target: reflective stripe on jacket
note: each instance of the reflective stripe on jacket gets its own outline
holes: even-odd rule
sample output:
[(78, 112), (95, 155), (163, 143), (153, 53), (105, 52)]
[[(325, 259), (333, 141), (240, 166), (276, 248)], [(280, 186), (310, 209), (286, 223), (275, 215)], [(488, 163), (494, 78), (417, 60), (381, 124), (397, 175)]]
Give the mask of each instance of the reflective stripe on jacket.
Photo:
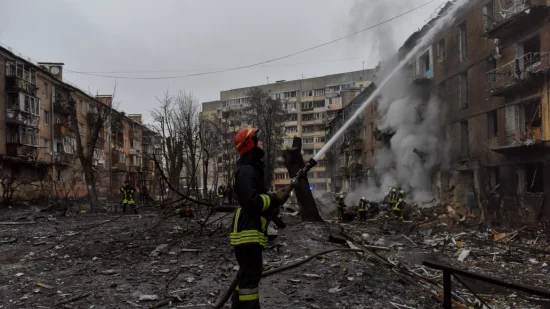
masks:
[(364, 200), (360, 200), (359, 207), (359, 211), (366, 211), (366, 206), (367, 202)]

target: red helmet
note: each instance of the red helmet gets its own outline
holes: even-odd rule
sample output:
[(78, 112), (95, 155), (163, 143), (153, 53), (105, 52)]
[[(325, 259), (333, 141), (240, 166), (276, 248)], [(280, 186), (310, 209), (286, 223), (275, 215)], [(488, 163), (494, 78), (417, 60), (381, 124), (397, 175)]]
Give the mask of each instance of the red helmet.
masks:
[(256, 135), (259, 131), (258, 129), (254, 128), (244, 128), (240, 129), (234, 138), (234, 144), (241, 157), (242, 156), (255, 147), (257, 142)]

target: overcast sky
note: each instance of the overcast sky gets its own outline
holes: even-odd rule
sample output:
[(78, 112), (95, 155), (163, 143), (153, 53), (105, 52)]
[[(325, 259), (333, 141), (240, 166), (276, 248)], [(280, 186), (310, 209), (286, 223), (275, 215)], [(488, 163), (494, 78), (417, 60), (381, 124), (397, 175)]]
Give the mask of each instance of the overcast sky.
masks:
[(141, 113), (147, 118), (151, 109), (157, 105), (156, 97), (160, 97), (165, 89), (174, 92), (180, 90), (193, 91), (200, 102), (219, 99), (219, 91), (261, 84), (265, 84), (268, 76), (270, 82), (311, 77), (362, 69), (363, 60), (366, 68), (374, 67), (382, 56), (399, 47), (408, 36), (421, 27), (445, 0), (435, 0), (422, 8), (384, 25), (344, 40), (295, 56), (257, 67), (203, 76), (153, 80), (101, 77), (72, 73), (68, 70), (104, 75), (134, 77), (160, 77), (185, 75), (241, 66), (272, 59), (327, 42), (393, 17), (429, 1), (425, 0), (289, 0), (268, 1), (248, 0), (96, 0), (92, 1), (16, 0), (3, 0), (0, 12), (0, 42), (37, 61), (50, 62), (65, 62), (64, 78), (83, 89), (110, 95), (116, 81), (117, 87), (116, 100), (120, 102), (120, 108), (128, 113)]

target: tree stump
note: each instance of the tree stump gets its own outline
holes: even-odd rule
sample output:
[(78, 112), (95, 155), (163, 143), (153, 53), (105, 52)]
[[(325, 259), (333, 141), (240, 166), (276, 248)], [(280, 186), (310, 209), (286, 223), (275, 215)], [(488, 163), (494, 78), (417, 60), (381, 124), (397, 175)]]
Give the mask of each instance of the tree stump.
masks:
[[(302, 178), (294, 188), (300, 211), (300, 214), (303, 221), (316, 222), (322, 222), (323, 220), (320, 215), (311, 191), (309, 182), (307, 178)], [(294, 137), (292, 147), (283, 151), (283, 158), (290, 177), (294, 177), (305, 165), (301, 152), (302, 142), (300, 137)]]

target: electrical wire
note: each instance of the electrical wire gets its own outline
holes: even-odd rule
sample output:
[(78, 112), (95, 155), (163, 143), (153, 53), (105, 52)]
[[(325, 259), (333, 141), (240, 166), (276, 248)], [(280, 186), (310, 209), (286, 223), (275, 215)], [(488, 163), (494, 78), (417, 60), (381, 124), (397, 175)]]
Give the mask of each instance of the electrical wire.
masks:
[[(229, 68), (204, 68), (202, 69), (184, 69), (162, 70), (146, 70), (124, 71), (90, 71), (82, 72), (80, 73), (101, 74), (121, 74), (144, 73), (157, 73), (174, 72), (197, 71), (222, 70), (231, 69)], [(257, 66), (258, 67), (267, 67), (290, 66), (306, 64), (313, 64), (333, 62), (348, 61), (352, 60), (365, 59), (370, 58), (366, 56), (365, 57), (345, 58), (341, 59), (329, 60), (325, 60), (309, 62), (289, 63), (277, 64)]]
[(244, 69), (247, 68), (254, 67), (292, 57), (293, 56), (307, 52), (318, 48), (323, 47), (361, 33), (377, 27), (411, 13), (438, 0), (431, 0), (423, 4), (405, 12), (366, 28), (318, 45), (292, 53), (287, 55), (264, 61), (247, 65), (224, 69), (192, 74), (176, 76), (152, 77), (140, 77), (118, 76), (97, 74), (65, 69), (64, 70), (68, 72), (79, 74), (99, 77), (103, 77), (123, 79), (150, 80), (156, 80), (173, 79), (198, 76), (208, 75)]

